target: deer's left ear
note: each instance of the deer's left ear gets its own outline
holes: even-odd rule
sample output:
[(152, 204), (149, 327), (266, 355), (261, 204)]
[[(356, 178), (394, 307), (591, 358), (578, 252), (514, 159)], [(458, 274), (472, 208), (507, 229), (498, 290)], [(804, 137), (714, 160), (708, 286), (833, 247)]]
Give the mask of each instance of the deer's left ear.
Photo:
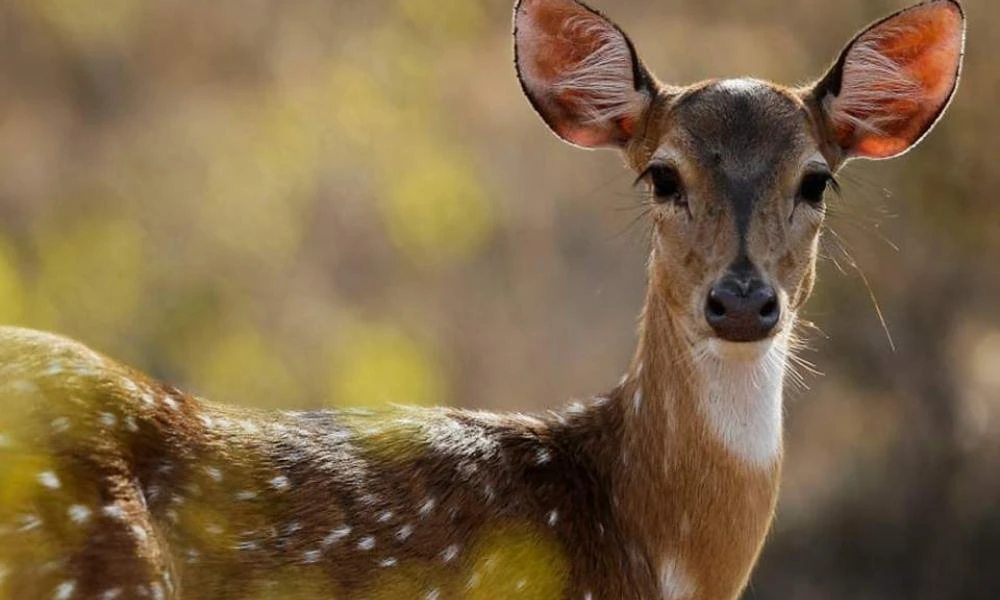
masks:
[(931, 0), (903, 10), (874, 24), (856, 36), (846, 47), (833, 67), (808, 93), (820, 108), (823, 124), (835, 143), (843, 149), (845, 158), (883, 159), (899, 155), (915, 145), (931, 128), (946, 108), (956, 88), (960, 72), (964, 45), (965, 21), (961, 7), (956, 0)]
[(632, 137), (654, 95), (653, 81), (638, 59), (631, 43), (621, 30), (601, 14), (574, 0), (519, 0), (514, 10), (515, 62), (520, 83), (533, 106), (548, 126), (562, 139), (582, 147), (621, 147)]

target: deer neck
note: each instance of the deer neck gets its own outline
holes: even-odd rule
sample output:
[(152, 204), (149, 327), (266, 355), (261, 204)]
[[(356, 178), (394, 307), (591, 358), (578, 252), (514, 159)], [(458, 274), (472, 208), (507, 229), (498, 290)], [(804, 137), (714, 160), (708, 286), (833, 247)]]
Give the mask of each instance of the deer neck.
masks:
[(689, 337), (665, 293), (669, 284), (653, 266), (641, 322), (639, 346), (625, 382), (619, 387), (617, 402), (622, 418), (621, 473), (614, 487), (624, 526), (661, 581), (664, 597), (726, 597), (739, 591), (718, 587), (745, 580), (762, 544), (773, 514), (781, 463), (782, 393), (787, 353), (787, 335), (780, 335), (768, 343), (724, 347), (719, 341), (694, 341)]

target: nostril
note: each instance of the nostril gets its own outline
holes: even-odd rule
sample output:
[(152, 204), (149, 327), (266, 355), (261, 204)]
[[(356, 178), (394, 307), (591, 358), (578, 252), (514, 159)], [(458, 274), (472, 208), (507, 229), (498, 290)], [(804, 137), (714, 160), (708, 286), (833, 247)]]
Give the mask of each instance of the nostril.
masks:
[(776, 316), (778, 312), (778, 304), (777, 299), (773, 298), (767, 301), (761, 308), (759, 313), (761, 317), (766, 318), (772, 318)]
[(725, 306), (713, 293), (709, 295), (706, 306), (706, 311), (709, 318), (719, 319), (725, 317), (726, 313)]

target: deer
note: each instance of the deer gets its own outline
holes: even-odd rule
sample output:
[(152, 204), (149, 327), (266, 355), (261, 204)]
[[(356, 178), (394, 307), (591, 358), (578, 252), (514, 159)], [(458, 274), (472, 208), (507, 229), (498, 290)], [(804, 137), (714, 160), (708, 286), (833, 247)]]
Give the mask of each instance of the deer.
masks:
[(502, 414), (451, 408), (267, 411), (227, 406), (189, 395), (63, 336), (13, 327), (0, 330), (0, 598), (11, 600), (321, 598), (446, 600), (467, 598), (724, 600), (737, 598), (744, 590), (774, 518), (782, 464), (783, 391), (800, 311), (813, 288), (827, 192), (843, 164), (854, 159), (885, 159), (904, 154), (928, 133), (951, 101), (959, 79), (965, 36), (965, 14), (956, 0), (931, 0), (902, 9), (857, 33), (819, 80), (792, 88), (752, 78), (711, 79), (685, 86), (662, 84), (648, 71), (627, 35), (601, 13), (575, 0), (518, 0), (513, 14), (514, 62), (522, 91), (547, 127), (559, 138), (577, 147), (617, 149), (652, 209), (646, 295), (638, 325), (637, 348), (624, 375), (609, 391), (541, 414)]

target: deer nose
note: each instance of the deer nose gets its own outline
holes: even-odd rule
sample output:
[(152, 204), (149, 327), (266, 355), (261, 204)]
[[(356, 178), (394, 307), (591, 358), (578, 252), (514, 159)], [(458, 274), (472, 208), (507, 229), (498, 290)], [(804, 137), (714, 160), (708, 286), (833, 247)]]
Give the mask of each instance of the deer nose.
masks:
[(728, 275), (713, 285), (708, 295), (705, 309), (706, 319), (717, 335), (724, 340), (735, 342), (749, 342), (758, 341), (767, 337), (778, 323), (780, 315), (780, 305), (775, 291), (771, 286), (756, 278), (745, 281)]

